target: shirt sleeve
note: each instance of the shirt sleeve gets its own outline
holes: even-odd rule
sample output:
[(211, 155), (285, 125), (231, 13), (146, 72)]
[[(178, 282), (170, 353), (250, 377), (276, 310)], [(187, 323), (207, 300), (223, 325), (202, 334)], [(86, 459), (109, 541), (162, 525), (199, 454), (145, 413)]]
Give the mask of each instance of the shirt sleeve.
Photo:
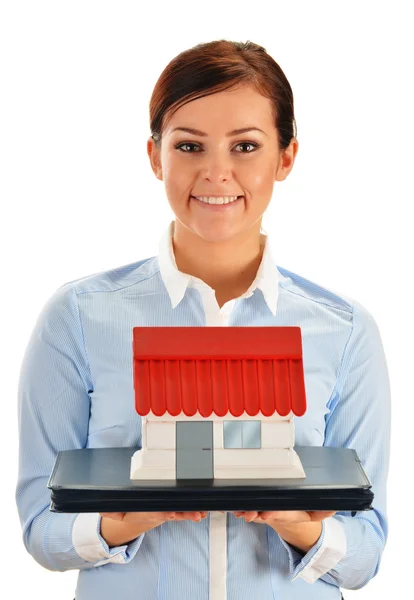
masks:
[(330, 517), (322, 521), (322, 529), (321, 536), (315, 544), (306, 554), (300, 552), (284, 540), (280, 538), (282, 544), (288, 552), (291, 577), (293, 581), (300, 577), (308, 583), (312, 583), (331, 569), (339, 562), (346, 553), (346, 536), (343, 526), (332, 517)]
[(75, 518), (72, 534), (72, 538), (75, 550), (80, 557), (96, 566), (110, 562), (121, 564), (128, 562), (135, 554), (141, 544), (144, 533), (128, 544), (110, 548), (100, 533), (100, 526), (102, 518), (99, 513), (81, 513)]
[[(145, 533), (127, 545), (110, 549), (99, 533), (100, 520), (96, 514), (88, 517), (82, 514), (64, 513), (54, 513), (49, 510), (50, 494), (47, 484), (58, 452), (62, 450), (85, 448), (87, 443), (90, 405), (90, 393), (94, 390), (85, 348), (76, 292), (73, 285), (69, 283), (58, 289), (47, 302), (38, 318), (24, 354), (19, 378), (18, 391), (19, 460), (16, 499), (25, 547), (38, 563), (50, 570), (60, 571), (91, 568), (112, 562), (125, 563), (130, 561), (137, 552)], [(80, 533), (80, 525), (85, 525), (84, 531)]]
[(354, 516), (348, 512), (341, 511), (323, 522), (322, 534), (316, 544), (304, 556), (281, 539), (289, 555), (291, 579), (301, 577), (310, 584), (319, 578), (328, 583), (347, 589), (361, 589), (377, 574), (388, 534), (388, 522), (386, 512), (386, 486), (389, 464), (391, 410), (390, 405), (390, 387), (387, 364), (378, 328), (371, 314), (360, 303), (354, 302), (352, 331), (344, 351), (336, 384), (328, 404), (324, 446), (355, 448), (370, 481), (374, 495), (373, 510), (357, 512)]

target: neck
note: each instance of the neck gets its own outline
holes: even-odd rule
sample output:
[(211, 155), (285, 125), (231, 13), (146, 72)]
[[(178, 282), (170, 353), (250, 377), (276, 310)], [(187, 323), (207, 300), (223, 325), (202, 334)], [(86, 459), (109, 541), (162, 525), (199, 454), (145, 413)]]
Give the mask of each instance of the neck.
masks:
[(180, 271), (199, 278), (217, 292), (221, 294), (231, 293), (238, 294), (244, 293), (254, 280), (262, 259), (265, 238), (260, 233), (260, 222), (253, 228), (231, 239), (220, 242), (209, 242), (182, 226), (180, 222), (176, 220), (172, 242), (177, 267)]

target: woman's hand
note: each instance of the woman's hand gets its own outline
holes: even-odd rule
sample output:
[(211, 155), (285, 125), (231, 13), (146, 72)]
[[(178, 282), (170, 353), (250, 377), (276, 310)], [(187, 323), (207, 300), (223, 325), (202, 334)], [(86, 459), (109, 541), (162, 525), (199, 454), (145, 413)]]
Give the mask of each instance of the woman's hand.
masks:
[(243, 516), (246, 522), (266, 523), (270, 525), (288, 525), (294, 523), (300, 523), (319, 522), (326, 518), (334, 515), (336, 511), (255, 511), (234, 511), (234, 515), (238, 518)]
[(100, 513), (101, 517), (101, 525), (100, 534), (107, 543), (109, 547), (113, 547), (125, 544), (135, 539), (143, 533), (168, 521), (177, 521), (190, 520), (198, 522), (207, 516), (207, 511), (200, 511), (196, 512), (124, 512)]
[(183, 520), (188, 520), (199, 521), (207, 516), (207, 511), (200, 511), (194, 512), (111, 512), (99, 513), (103, 517), (108, 518), (125, 523), (131, 523), (144, 522), (160, 524), (168, 520), (174, 520), (178, 521)]
[(244, 517), (245, 521), (270, 525), (283, 540), (305, 553), (309, 551), (318, 540), (322, 532), (322, 521), (326, 518), (333, 516), (336, 511), (233, 511), (237, 518)]

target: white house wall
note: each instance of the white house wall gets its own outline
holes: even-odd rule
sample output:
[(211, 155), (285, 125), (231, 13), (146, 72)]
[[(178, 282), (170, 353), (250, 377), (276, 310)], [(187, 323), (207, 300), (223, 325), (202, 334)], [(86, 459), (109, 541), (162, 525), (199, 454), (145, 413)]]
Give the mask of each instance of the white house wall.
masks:
[(259, 462), (261, 466), (265, 467), (280, 466), (287, 466), (292, 464), (293, 460), (292, 449), (280, 448), (276, 449), (221, 449), (216, 451), (214, 455), (215, 465), (216, 468), (223, 467), (244, 467), (257, 466)]
[[(175, 450), (176, 446), (176, 430), (175, 421), (182, 418), (177, 418), (172, 421), (164, 421), (163, 417), (158, 417), (156, 421), (143, 421), (142, 432), (142, 447), (149, 449), (168, 449)], [(278, 421), (280, 422), (261, 421), (261, 448), (265, 449), (278, 448), (292, 448), (294, 445), (294, 424), (293, 420)], [(224, 449), (223, 430), (223, 422), (214, 420), (213, 425), (213, 431), (214, 449)], [(227, 453), (231, 449), (225, 449)]]
[(223, 423), (219, 421), (214, 421), (213, 426), (213, 439), (214, 449), (220, 449), (224, 448), (224, 440), (223, 427)]
[[(300, 460), (294, 449), (217, 449), (214, 454), (214, 479), (244, 479), (303, 478), (305, 474)], [(170, 449), (160, 449), (146, 450), (142, 449), (135, 452), (131, 459), (130, 479), (147, 480), (174, 480), (176, 476), (176, 458), (175, 451)]]
[(263, 421), (261, 424), (261, 448), (292, 448), (294, 445), (294, 422), (293, 419), (288, 421), (274, 422)]
[(176, 431), (175, 422), (150, 422), (152, 421), (146, 423), (146, 448), (151, 449), (170, 449), (174, 450), (176, 447)]

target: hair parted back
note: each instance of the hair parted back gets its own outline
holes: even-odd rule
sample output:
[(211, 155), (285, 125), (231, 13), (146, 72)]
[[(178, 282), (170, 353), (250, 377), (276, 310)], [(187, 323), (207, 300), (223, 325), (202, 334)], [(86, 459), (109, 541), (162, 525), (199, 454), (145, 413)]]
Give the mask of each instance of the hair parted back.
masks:
[(278, 132), (279, 148), (283, 150), (288, 147), (291, 139), (297, 135), (296, 123), (294, 115), (294, 102), (292, 89), (283, 71), (263, 47), (250, 41), (244, 42), (237, 42), (226, 40), (217, 40), (199, 44), (182, 52), (169, 62), (156, 82), (150, 101), (150, 126), (151, 134), (157, 146), (161, 146), (162, 133), (169, 119), (176, 110), (190, 101), (218, 92), (244, 85), (250, 85), (259, 93), (271, 100), (275, 125)]

